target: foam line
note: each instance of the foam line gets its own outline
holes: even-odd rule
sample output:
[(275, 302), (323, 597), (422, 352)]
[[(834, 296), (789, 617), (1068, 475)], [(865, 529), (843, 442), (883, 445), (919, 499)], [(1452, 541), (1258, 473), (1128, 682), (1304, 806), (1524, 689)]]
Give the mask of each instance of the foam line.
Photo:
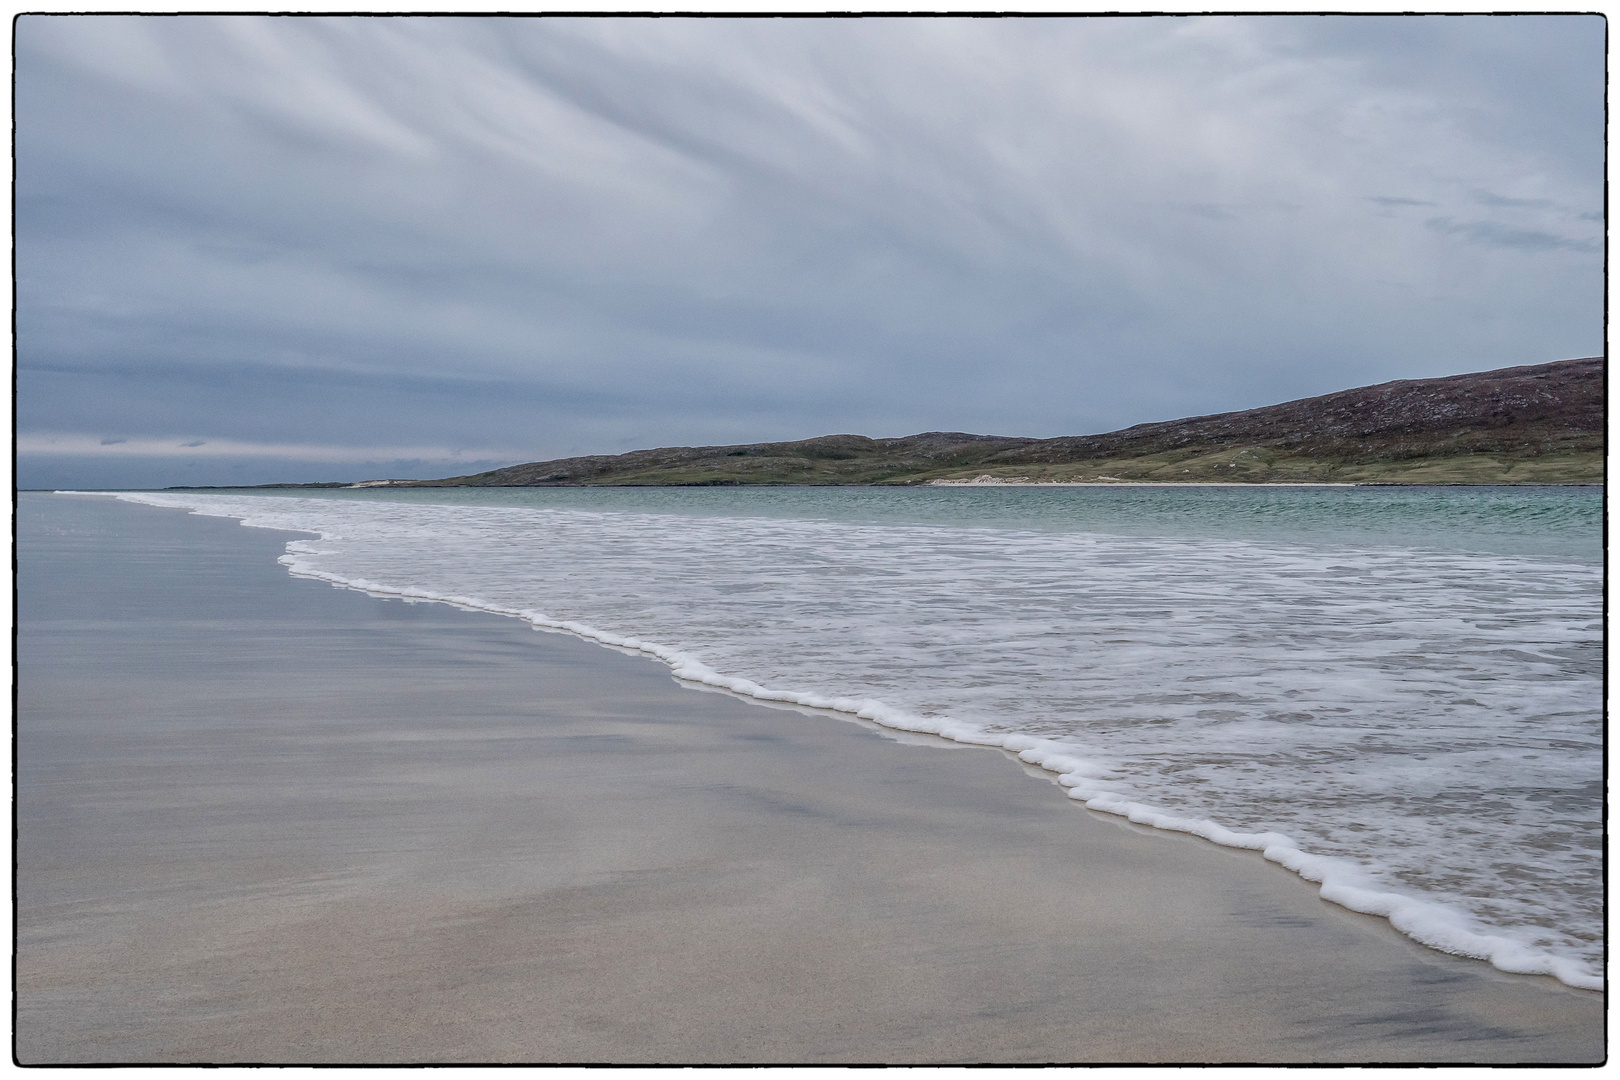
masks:
[[(521, 619), (540, 629), (565, 632), (585, 640), (637, 652), (665, 663), (677, 679), (727, 690), (739, 695), (850, 715), (896, 730), (930, 734), (963, 744), (998, 748), (1015, 753), (1022, 761), (1052, 773), (1070, 797), (1089, 809), (1162, 830), (1190, 834), (1221, 846), (1254, 851), (1319, 887), (1320, 898), (1353, 911), (1384, 918), (1403, 935), (1438, 951), (1487, 961), (1499, 970), (1519, 974), (1548, 975), (1571, 987), (1602, 991), (1605, 978), (1577, 962), (1483, 930), (1472, 914), (1445, 904), (1372, 886), (1364, 869), (1350, 860), (1311, 854), (1281, 832), (1238, 832), (1207, 819), (1187, 817), (1132, 800), (1111, 789), (1105, 766), (1075, 757), (1071, 746), (1025, 734), (996, 732), (948, 718), (915, 716), (878, 701), (783, 690), (718, 672), (687, 653), (663, 644), (599, 629), (575, 620), (558, 620), (540, 611), (499, 605), (475, 597), (440, 593), (322, 571), (301, 557), (318, 554), (299, 541), (291, 541), (279, 560), (292, 574), (381, 597), (445, 603), (460, 608)], [(176, 496), (133, 493), (63, 492), (57, 494), (100, 494), (139, 504), (188, 510), (201, 516), (236, 518), (243, 526), (286, 529), (285, 525), (260, 524), (237, 510), (210, 509)], [(337, 538), (320, 531), (322, 541)]]

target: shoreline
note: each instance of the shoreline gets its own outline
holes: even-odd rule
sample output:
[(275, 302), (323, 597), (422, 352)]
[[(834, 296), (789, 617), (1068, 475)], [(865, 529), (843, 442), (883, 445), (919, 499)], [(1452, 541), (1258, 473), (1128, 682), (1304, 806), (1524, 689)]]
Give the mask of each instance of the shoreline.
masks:
[[(1128, 481), (1124, 480), (1062, 481), (981, 478), (967, 480), (936, 479), (919, 486), (946, 487), (1208, 487), (1354, 487), (1369, 485), (1354, 482), (1222, 481)], [(1427, 485), (1402, 485), (1407, 486), (1431, 486)]]
[[(330, 750), (322, 805), (345, 806), (366, 758), (354, 756), (368, 743), (467, 750), (452, 762), (415, 756), (407, 773), (447, 799), (445, 768), (464, 780), (532, 770), (535, 779), (485, 785), (506, 800), (517, 799), (542, 817), (503, 825), (506, 844), (447, 845), (428, 825), (441, 810), (417, 798), (399, 804), (416, 831), (363, 806), (306, 821), (316, 850), (287, 865), (316, 865), (291, 896), (271, 889), (271, 907), (290, 903), (304, 913), (287, 927), (357, 926), (343, 920), (357, 895), (389, 907), (396, 874), (378, 873), (341, 833), (358, 828), (376, 851), (406, 850), (434, 894), (488, 930), (492, 915), (477, 903), (503, 897), (497, 924), (527, 930), (503, 940), (518, 955), (560, 934), (594, 958), (589, 970), (571, 970), (547, 1006), (484, 1025), (468, 1041), (418, 1031), (399, 1046), (427, 1054), (458, 1044), (480, 1051), (471, 1060), (1589, 1061), (1601, 1055), (1601, 997), (1430, 951), (1399, 937), (1386, 923), (1324, 903), (1256, 853), (1232, 851), (1071, 807), (985, 754), (924, 753), (935, 741), (839, 724), (785, 724), (757, 701), (695, 695), (672, 683), (665, 667), (443, 604), (378, 601), (291, 577), (271, 557), (287, 534), (108, 500), (103, 511), (77, 510), (113, 530), (141, 527), (170, 546), (141, 565), (170, 592), (190, 590), (200, 574), (216, 592), (253, 597), (256, 606), (239, 620), (263, 647), (252, 655), (296, 657), (308, 685), (276, 692), (341, 703), (364, 720), (362, 741), (298, 710), (203, 730), (217, 754), (244, 739), (269, 755), (270, 776), (214, 806), (236, 841), (262, 824), (235, 820), (237, 802), (259, 799), (269, 818), (306, 813), (269, 782), (311, 784), (278, 756)], [(436, 979), (458, 979), (479, 1017), (500, 1011), (490, 994), (491, 969), (459, 952), (430, 973), (399, 953), (344, 955), (379, 986), (356, 1004), (319, 987), (349, 982), (272, 925), (262, 935), (273, 979), (267, 989), (235, 986), (217, 956), (193, 956), (201, 947), (175, 937), (212, 1001), (300, 993), (391, 1030), (401, 988), (439, 995)], [(38, 900), (41, 881), (55, 881), (37, 860), (41, 806), (23, 798), (19, 837), (19, 1047), (24, 1026), (37, 1039), (42, 994), (54, 993), (58, 1033), (85, 1021), (61, 995), (62, 971), (41, 983), (40, 963), (49, 956), (94, 983), (94, 956), (65, 959), (45, 942), (134, 930), (128, 914), (104, 911), (86, 926), (82, 897), (65, 909)], [(112, 672), (75, 668), (72, 653), (92, 638), (104, 647), (120, 638), (81, 628), (57, 633), (57, 660), (78, 677), (51, 685), (82, 710), (41, 697), (37, 639), (74, 603), (59, 602), (45, 620), (31, 599), (41, 587), (37, 543), (21, 559), (20, 791), (40, 791), (37, 721), (108, 724), (107, 711), (128, 692), (95, 698), (121, 666), (111, 650)], [(474, 754), (477, 739), (404, 699), (367, 705), (363, 689), (445, 667), (437, 687), (452, 702), (466, 696), (470, 669), (447, 661), (478, 645), (495, 651), (466, 661), (481, 677), (475, 708), (499, 712), (500, 736)], [(265, 892), (222, 881), (202, 849), (181, 858), (191, 893), (214, 898), (173, 903), (173, 874), (155, 877), (172, 900), (136, 919), (176, 934), (177, 911), (234, 902), (262, 921)], [(574, 894), (605, 871), (620, 885), (593, 898), (610, 909), (628, 882), (650, 882), (642, 949), (613, 936), (627, 927), (588, 907), (558, 922), (548, 897)], [(225, 667), (219, 687), (203, 678), (178, 698), (138, 665), (123, 673), (161, 710), (187, 708), (199, 694), (234, 717), (246, 679), (239, 665)], [(636, 1019), (596, 992), (614, 986), (645, 1009), (645, 979), (679, 996), (685, 1027), (661, 1027), (645, 1039), (623, 1026)], [(290, 1027), (265, 1022), (263, 1001), (228, 1008), (226, 1048), (283, 1047)], [(339, 643), (356, 670), (335, 670), (299, 641), (313, 633)], [(209, 655), (209, 635), (184, 630), (184, 618), (141, 623)], [(298, 1060), (430, 1060), (343, 1053), (335, 1031), (307, 1042), (327, 1055)], [(447, 923), (415, 910), (390, 916), (441, 944)], [(693, 974), (725, 970), (729, 979), (771, 991), (739, 998)], [(173, 1037), (147, 1024), (142, 1038), (216, 1038), (182, 1014)], [(456, 802), (504, 821), (496, 804), (454, 784)], [(547, 871), (514, 862), (510, 846), (542, 844)], [(1438, 1008), (1446, 1020), (1417, 1026), (1394, 1019), (1401, 1009)], [(663, 854), (694, 849), (672, 880), (656, 869)], [(431, 857), (470, 861), (464, 874), (439, 880)], [(607, 1039), (578, 1012), (581, 993), (616, 1035)], [(739, 933), (767, 953), (767, 964), (727, 943)], [(172, 562), (190, 544), (207, 557), (189, 571)], [(402, 645), (389, 636), (406, 619), (420, 634)], [(100, 572), (115, 576), (151, 536)], [(534, 700), (537, 673), (559, 705)], [(798, 977), (791, 988), (773, 982), (784, 962)], [(125, 541), (105, 531), (97, 561)], [(786, 890), (776, 905), (757, 906), (759, 891)], [(182, 757), (199, 752), (184, 739), (164, 751)], [(706, 943), (654, 928), (671, 921)], [(135, 817), (153, 812), (127, 785)], [(153, 753), (145, 730), (120, 735)], [(664, 852), (638, 838), (650, 829), (666, 841)], [(79, 1047), (107, 1035), (79, 1027)], [(753, 1029), (774, 1057), (737, 1033)], [(1161, 1030), (1168, 1009), (1186, 1030)], [(973, 988), (987, 980), (998, 989), (987, 1000)], [(851, 1006), (882, 1001), (875, 1018)], [(905, 1014), (907, 993), (927, 1000)]]
[[(292, 576), (326, 583), (376, 598), (447, 604), (460, 610), (515, 619), (538, 630), (563, 633), (591, 644), (658, 661), (685, 687), (723, 690), (744, 701), (802, 707), (815, 714), (872, 724), (888, 732), (918, 733), (957, 745), (1001, 750), (1034, 769), (1090, 811), (1116, 816), (1164, 833), (1189, 835), (1223, 848), (1259, 852), (1267, 862), (1283, 867), (1313, 889), (1320, 898), (1351, 911), (1377, 917), (1409, 939), (1444, 954), (1480, 961), (1508, 974), (1552, 977), (1575, 990), (1602, 991), (1605, 976), (1568, 957), (1531, 948), (1476, 921), (1467, 911), (1441, 900), (1391, 890), (1370, 880), (1362, 864), (1351, 858), (1321, 855), (1302, 849), (1292, 837), (1276, 832), (1247, 832), (1119, 795), (1094, 781), (1092, 764), (1075, 757), (1072, 747), (1034, 736), (996, 733), (974, 724), (909, 714), (874, 700), (839, 698), (762, 686), (746, 678), (719, 673), (678, 648), (598, 629), (580, 621), (555, 619), (541, 612), (496, 605), (478, 598), (408, 588), (330, 573), (289, 554), (280, 560)], [(172, 505), (123, 494), (118, 501), (174, 509)], [(231, 512), (221, 519), (249, 525), (250, 519)], [(215, 514), (184, 507), (205, 517)]]
[(947, 487), (1181, 488), (1194, 487), (1240, 488), (1401, 488), (1424, 489), (1455, 488), (1606, 488), (1603, 482), (1581, 481), (1499, 482), (1319, 481), (997, 481), (960, 480), (938, 480), (901, 484), (677, 484), (673, 485), (609, 484), (456, 485), (429, 484), (416, 481), (371, 481), (356, 483), (308, 483), (150, 488), (89, 489), (36, 488), (18, 491), (37, 494), (122, 494), (184, 492), (280, 492), (354, 490), (391, 486), (402, 490), (630, 490), (651, 489), (690, 490), (716, 487), (773, 490), (784, 488), (874, 488), (896, 490)]

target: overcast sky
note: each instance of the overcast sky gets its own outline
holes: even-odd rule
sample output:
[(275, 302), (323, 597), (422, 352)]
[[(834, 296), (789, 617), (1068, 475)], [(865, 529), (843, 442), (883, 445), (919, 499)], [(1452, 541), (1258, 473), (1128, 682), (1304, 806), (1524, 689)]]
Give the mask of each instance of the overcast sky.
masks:
[(1604, 23), (1596, 16), (762, 20), (22, 16), (18, 24), (16, 84), (19, 485), (122, 486), (451, 475), (526, 460), (649, 447), (944, 430), (1048, 437), (1259, 405), (1396, 378), (1426, 377), (1602, 353)]

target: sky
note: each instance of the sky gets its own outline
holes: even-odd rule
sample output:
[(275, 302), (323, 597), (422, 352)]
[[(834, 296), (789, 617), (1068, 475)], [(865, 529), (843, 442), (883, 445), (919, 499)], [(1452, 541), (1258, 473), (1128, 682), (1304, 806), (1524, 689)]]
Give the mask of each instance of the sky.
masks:
[(16, 31), (17, 484), (21, 487), (138, 487), (450, 476), (526, 461), (654, 447), (786, 440), (846, 432), (884, 438), (937, 429), (1047, 438), (1267, 404), (1362, 385), (1603, 353), (1604, 21), (1596, 16), (727, 19), (21, 16)]

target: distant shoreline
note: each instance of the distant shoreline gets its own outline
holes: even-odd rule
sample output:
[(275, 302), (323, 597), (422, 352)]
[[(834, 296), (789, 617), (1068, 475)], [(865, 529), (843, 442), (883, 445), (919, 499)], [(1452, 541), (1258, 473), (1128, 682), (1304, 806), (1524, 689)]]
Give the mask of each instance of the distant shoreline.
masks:
[[(922, 486), (937, 487), (1239, 487), (1356, 487), (1369, 485), (1350, 482), (1321, 482), (1289, 481), (1266, 482), (1220, 481), (1140, 481), (1118, 480), (1080, 481), (1045, 481), (981, 477), (970, 480), (935, 479)], [(1408, 486), (1432, 486), (1428, 485), (1403, 485)]]
[[(374, 482), (242, 485), (176, 485), (160, 488), (76, 488), (72, 491), (266, 491), (403, 489), (412, 490), (575, 490), (598, 489), (751, 489), (812, 488), (881, 489), (888, 490), (937, 488), (1180, 488), (1199, 487), (1222, 488), (1537, 488), (1605, 488), (1605, 483), (1582, 481), (1518, 483), (1508, 482), (1438, 482), (1364, 481), (1358, 482), (1250, 481), (935, 481), (915, 484), (548, 484), (506, 485), (424, 485), (411, 480), (395, 484)], [(41, 488), (18, 491), (62, 492), (70, 489)]]
[[(1604, 488), (1606, 484), (1597, 482), (1481, 483), (1421, 483), (1388, 481), (1342, 482), (1139, 481), (1091, 482), (1042, 481), (985, 483), (955, 482), (903, 485), (875, 484), (764, 484), (734, 485), (691, 484), (647, 485), (642, 484), (538, 485), (439, 485), (425, 490), (564, 490), (661, 488), (699, 490), (719, 487), (759, 489), (800, 488), (894, 489), (939, 487), (1092, 488), (1134, 487), (1145, 488), (1217, 487), (1222, 488), (1486, 488), (1491, 487)], [(395, 485), (328, 483), (304, 484), (224, 485), (173, 485), (165, 487), (98, 488), (18, 488), (19, 492), (61, 493), (66, 492), (215, 491), (359, 490)], [(415, 490), (424, 490), (410, 483), (396, 486)]]

